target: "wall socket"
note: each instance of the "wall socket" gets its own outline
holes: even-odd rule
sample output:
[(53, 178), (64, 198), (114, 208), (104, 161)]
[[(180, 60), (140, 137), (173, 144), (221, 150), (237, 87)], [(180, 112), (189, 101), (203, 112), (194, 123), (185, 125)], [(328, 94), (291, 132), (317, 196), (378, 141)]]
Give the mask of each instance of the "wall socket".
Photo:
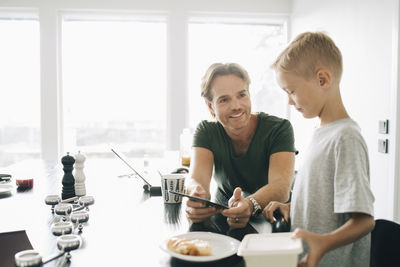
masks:
[(382, 134), (388, 134), (389, 132), (389, 127), (388, 129), (389, 125), (388, 126), (389, 121), (387, 120), (379, 120), (379, 133)]
[(382, 153), (388, 153), (388, 139), (379, 139), (378, 142), (378, 151)]

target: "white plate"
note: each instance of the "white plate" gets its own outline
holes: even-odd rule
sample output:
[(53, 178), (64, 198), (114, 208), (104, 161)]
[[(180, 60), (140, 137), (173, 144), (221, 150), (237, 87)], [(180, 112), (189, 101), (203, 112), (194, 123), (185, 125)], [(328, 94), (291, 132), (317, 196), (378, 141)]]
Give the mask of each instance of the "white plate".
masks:
[(211, 245), (213, 255), (209, 256), (193, 256), (176, 253), (170, 250), (166, 247), (167, 239), (160, 245), (161, 249), (169, 254), (174, 257), (182, 260), (196, 262), (204, 262), (213, 261), (225, 258), (230, 256), (236, 254), (237, 250), (240, 245), (240, 241), (228, 236), (223, 235), (210, 232), (191, 232), (175, 236), (174, 237), (193, 239), (198, 239), (206, 241)]
[(4, 194), (12, 192), (10, 191), (13, 190), (14, 186), (10, 184), (0, 184), (0, 194)]

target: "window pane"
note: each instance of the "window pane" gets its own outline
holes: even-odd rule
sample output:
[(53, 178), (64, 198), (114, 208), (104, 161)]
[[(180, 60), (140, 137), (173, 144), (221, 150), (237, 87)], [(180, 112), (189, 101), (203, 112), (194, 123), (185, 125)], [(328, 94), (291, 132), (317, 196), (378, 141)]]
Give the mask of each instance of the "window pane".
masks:
[(35, 158), (40, 157), (40, 100), (39, 43), (39, 23), (35, 20), (12, 20), (2, 19), (0, 22), (0, 71), (1, 75), (0, 84), (0, 97), (1, 101), (0, 110), (0, 167), (4, 167), (22, 159)]
[(200, 95), (200, 87), (201, 79), (208, 67), (213, 63), (220, 62), (224, 63), (229, 62), (239, 63), (248, 71), (251, 79), (250, 90), (252, 101), (252, 112), (262, 111), (282, 117), (286, 117), (287, 102), (284, 94), (276, 85), (273, 73), (269, 67), (273, 60), (286, 43), (286, 35), (283, 25), (277, 24), (266, 25), (232, 24), (190, 23), (189, 26), (189, 79), (190, 125), (193, 129), (201, 120), (211, 118), (202, 98)]
[(166, 23), (127, 21), (63, 21), (63, 27), (62, 46), (64, 118), (64, 151), (71, 151), (82, 150), (88, 155), (99, 156), (110, 155), (110, 148), (114, 147), (126, 153), (130, 156), (161, 155), (166, 146)]

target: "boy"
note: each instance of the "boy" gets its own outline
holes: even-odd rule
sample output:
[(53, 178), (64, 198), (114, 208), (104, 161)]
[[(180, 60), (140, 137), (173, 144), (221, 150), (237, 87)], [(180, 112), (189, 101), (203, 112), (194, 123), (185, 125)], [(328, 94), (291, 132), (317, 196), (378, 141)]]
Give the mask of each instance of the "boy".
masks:
[(300, 259), (299, 266), (343, 266), (354, 267), (358, 266), (369, 267), (370, 233), (374, 227), (373, 206), (374, 198), (369, 186), (369, 164), (367, 148), (358, 126), (348, 115), (342, 101), (339, 88), (342, 71), (342, 58), (341, 53), (334, 43), (326, 34), (319, 32), (314, 33), (306, 32), (296, 37), (278, 57), (271, 67), (275, 70), (279, 86), (288, 94), (289, 104), (294, 106), (306, 118), (319, 117), (320, 126), (315, 130), (302, 166), (299, 171), (294, 186), (291, 204), (285, 204), (277, 202), (270, 202), (263, 211), (264, 217), (273, 223), (273, 210), (279, 209), (287, 221), (291, 216), (292, 230), (295, 229), (294, 238), (302, 238), (305, 243), (305, 256)]

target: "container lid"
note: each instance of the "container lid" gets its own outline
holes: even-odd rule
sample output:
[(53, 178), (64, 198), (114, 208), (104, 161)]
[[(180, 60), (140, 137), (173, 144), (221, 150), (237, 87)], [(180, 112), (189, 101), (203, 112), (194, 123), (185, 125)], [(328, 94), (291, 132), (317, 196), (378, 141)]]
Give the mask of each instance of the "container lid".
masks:
[(237, 253), (240, 256), (263, 255), (267, 255), (298, 254), (303, 251), (301, 239), (292, 239), (291, 237), (294, 233), (264, 233), (262, 234), (250, 234), (246, 235), (242, 241)]

